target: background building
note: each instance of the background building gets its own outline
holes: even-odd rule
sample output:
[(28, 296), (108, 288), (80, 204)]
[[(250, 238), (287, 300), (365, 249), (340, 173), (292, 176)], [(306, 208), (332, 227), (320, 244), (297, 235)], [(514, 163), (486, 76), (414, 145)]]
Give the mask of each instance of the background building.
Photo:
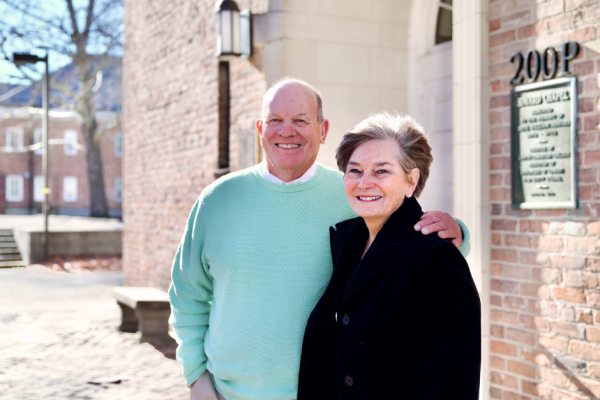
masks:
[[(27, 214), (41, 212), (43, 197), (42, 149), (31, 151), (24, 151), (26, 147), (42, 142), (42, 120), (41, 95), (35, 86), (0, 85), (0, 148), (4, 150), (0, 154), (0, 198), (0, 213), (13, 214)], [(50, 145), (50, 202), (53, 212), (58, 214), (90, 216), (90, 197), (81, 117), (74, 111), (58, 107), (57, 103), (51, 102), (50, 119), (50, 140), (60, 140), (64, 143)], [(120, 116), (121, 108), (120, 77), (120, 59), (115, 58), (104, 74), (103, 84), (94, 97), (100, 132), (104, 132), (100, 140), (105, 189), (110, 216), (121, 218), (123, 136), (121, 132)], [(52, 79), (68, 82), (74, 66), (71, 64), (52, 74)]]
[[(246, 59), (220, 60), (214, 57), (216, 44), (214, 0), (174, 3), (131, 0), (125, 4), (124, 113), (125, 150), (124, 271), (126, 284), (168, 288), (170, 266), (190, 208), (202, 189), (223, 173), (252, 165), (255, 161), (254, 121), (259, 115), (261, 96), (275, 80), (290, 74), (307, 80), (322, 91), (325, 116), (331, 121), (331, 131), (317, 161), (333, 167), (335, 149), (345, 131), (372, 112), (392, 110), (408, 113), (423, 123), (433, 145), (435, 159), (428, 185), (420, 200), (424, 208), (450, 211), (467, 223), (471, 231), (472, 251), (468, 261), (481, 296), (483, 313), (482, 399), (580, 399), (600, 397), (600, 136), (600, 4), (594, 0), (466, 0), (454, 3), (450, 0), (304, 0), (238, 1), (239, 9), (250, 8), (254, 15), (254, 54)], [(577, 210), (514, 210), (511, 204), (510, 151), (510, 88), (516, 65), (510, 61), (514, 53), (555, 48), (561, 58), (561, 45), (568, 41), (577, 42), (581, 49), (568, 68), (579, 79), (578, 116), (579, 203)]]

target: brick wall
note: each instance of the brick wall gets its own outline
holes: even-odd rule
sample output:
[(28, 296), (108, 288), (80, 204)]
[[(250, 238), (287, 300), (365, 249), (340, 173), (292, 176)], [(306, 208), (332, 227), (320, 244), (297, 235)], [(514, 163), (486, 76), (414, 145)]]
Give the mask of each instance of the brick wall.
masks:
[[(123, 63), (124, 132), (124, 189), (126, 200), (124, 204), (124, 279), (126, 285), (153, 286), (166, 289), (170, 283), (170, 267), (190, 210), (203, 188), (214, 181), (214, 173), (217, 168), (218, 146), (218, 60), (214, 55), (216, 43), (214, 1), (131, 0), (125, 3), (125, 55)], [(230, 166), (233, 171), (253, 164), (254, 160), (247, 157), (245, 148), (254, 147), (252, 125), (260, 110), (260, 100), (267, 87), (261, 70), (262, 58), (258, 47), (257, 54), (248, 60), (232, 60), (230, 66), (231, 122), (230, 135)], [(265, 1), (236, 1), (241, 9), (249, 7), (254, 11), (264, 11)]]
[[(66, 155), (62, 145), (51, 145), (50, 159), (51, 207), (63, 213), (82, 213), (89, 212), (90, 199), (85, 154), (79, 150), (76, 155)], [(0, 174), (4, 175), (0, 181), (2, 187), (0, 204), (4, 205), (0, 210), (0, 214), (7, 208), (24, 212), (28, 210), (33, 192), (33, 177), (42, 175), (42, 154), (26, 153), (0, 153)], [(100, 142), (105, 184), (106, 195), (109, 208), (114, 215), (120, 215), (121, 203), (115, 200), (114, 191), (115, 180), (122, 177), (121, 164), (122, 157), (115, 155), (115, 134), (121, 130), (120, 124), (105, 132)], [(0, 119), (0, 147), (6, 146), (6, 130), (10, 127), (21, 127), (23, 131), (23, 146), (34, 144), (30, 134), (35, 128), (41, 128), (41, 121), (38, 117), (34, 119), (14, 117)], [(80, 121), (74, 118), (50, 118), (50, 139), (64, 139), (64, 131), (69, 130), (76, 130), (78, 144), (84, 145)], [(5, 175), (20, 175), (24, 177), (24, 193), (23, 200), (19, 202), (6, 202), (5, 185)], [(63, 180), (64, 176), (72, 176), (77, 178), (77, 200), (73, 202), (65, 202), (63, 196)], [(41, 210), (41, 202), (33, 202), (34, 209)], [(101, 121), (98, 129), (105, 129), (106, 123)], [(33, 168), (30, 168), (30, 156), (33, 156)], [(25, 173), (30, 172), (30, 177), (26, 178)]]
[[(491, 397), (495, 399), (584, 399), (600, 397), (600, 206), (600, 136), (598, 131), (600, 120), (600, 46), (593, 47), (600, 37), (600, 5), (595, 0), (551, 0), (547, 1), (491, 0), (489, 9), (491, 102), (490, 110), (492, 230), (491, 333)], [(570, 68), (579, 78), (579, 188), (580, 206), (576, 211), (552, 210), (518, 211), (512, 209), (510, 202), (510, 82), (516, 68), (509, 61), (514, 52), (535, 48), (540, 52), (548, 46), (558, 48), (564, 41), (576, 41), (582, 46), (579, 56), (571, 62)]]

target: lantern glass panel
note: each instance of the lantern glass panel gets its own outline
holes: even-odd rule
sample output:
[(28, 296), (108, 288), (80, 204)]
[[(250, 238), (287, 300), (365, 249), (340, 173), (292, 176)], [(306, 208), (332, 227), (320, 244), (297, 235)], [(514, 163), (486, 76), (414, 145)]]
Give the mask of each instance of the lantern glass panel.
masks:
[(233, 11), (232, 16), (233, 27), (232, 31), (233, 37), (233, 41), (232, 45), (233, 49), (233, 53), (240, 54), (241, 52), (241, 46), (240, 23), (240, 15), (238, 11)]
[(231, 11), (227, 10), (223, 10), (220, 14), (221, 24), (221, 53), (232, 53), (232, 24)]

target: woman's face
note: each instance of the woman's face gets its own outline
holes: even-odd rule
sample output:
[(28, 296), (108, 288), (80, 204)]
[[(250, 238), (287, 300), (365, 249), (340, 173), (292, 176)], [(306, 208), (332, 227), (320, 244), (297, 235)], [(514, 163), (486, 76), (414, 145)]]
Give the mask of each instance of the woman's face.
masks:
[(399, 145), (394, 140), (370, 140), (358, 146), (350, 158), (344, 178), (344, 185), (349, 202), (355, 213), (366, 220), (376, 222), (380, 220), (381, 224), (385, 223), (391, 214), (400, 207), (406, 195), (413, 193), (419, 177), (419, 171), (415, 168), (407, 177), (398, 160), (400, 152)]

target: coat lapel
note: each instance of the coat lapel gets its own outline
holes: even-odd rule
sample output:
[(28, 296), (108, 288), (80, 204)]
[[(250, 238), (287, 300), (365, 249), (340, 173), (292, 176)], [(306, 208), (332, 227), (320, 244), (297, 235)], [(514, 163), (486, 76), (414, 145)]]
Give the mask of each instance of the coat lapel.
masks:
[[(409, 198), (404, 200), (402, 206), (392, 214), (381, 230), (378, 234), (371, 246), (353, 273), (347, 289), (344, 294), (343, 303), (387, 267), (396, 257), (400, 248), (403, 247), (406, 236), (410, 233), (414, 225), (419, 219), (422, 214), (422, 210), (415, 198)], [(340, 243), (339, 251), (339, 261), (344, 261), (348, 263), (350, 256), (343, 253), (351, 254), (353, 249), (346, 246)], [(362, 220), (360, 220), (361, 224), (353, 226), (354, 230), (360, 231), (360, 229), (366, 230), (366, 226)], [(363, 249), (365, 245), (368, 232), (360, 235), (365, 238), (362, 242)], [(349, 232), (354, 236), (360, 232)]]

